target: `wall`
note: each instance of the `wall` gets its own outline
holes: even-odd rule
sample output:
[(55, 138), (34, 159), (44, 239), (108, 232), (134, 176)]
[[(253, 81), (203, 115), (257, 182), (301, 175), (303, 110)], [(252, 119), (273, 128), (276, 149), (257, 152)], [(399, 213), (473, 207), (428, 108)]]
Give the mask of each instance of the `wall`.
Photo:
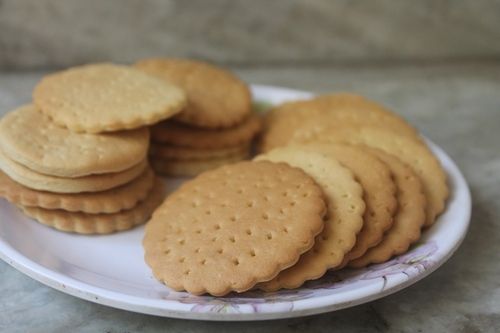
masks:
[(142, 57), (158, 55), (194, 57), (234, 66), (290, 66), (339, 64), (355, 65), (368, 63), (445, 62), (491, 60), (500, 59), (500, 1), (486, 0), (447, 1), (439, 0), (414, 0), (332, 1), (326, 0), (294, 1), (235, 0), (195, 1), (125, 0), (121, 1), (77, 0), (1, 0), (0, 5), (0, 70), (52, 68), (87, 62), (108, 60), (122, 62), (130, 62)]

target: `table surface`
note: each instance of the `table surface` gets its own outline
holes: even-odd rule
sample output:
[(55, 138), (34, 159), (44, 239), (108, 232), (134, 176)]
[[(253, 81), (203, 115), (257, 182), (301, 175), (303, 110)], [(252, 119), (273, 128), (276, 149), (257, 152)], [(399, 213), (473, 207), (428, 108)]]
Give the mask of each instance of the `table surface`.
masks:
[[(324, 332), (445, 332), (493, 332), (500, 327), (500, 201), (500, 64), (470, 64), (463, 65), (360, 67), (342, 68), (320, 67), (235, 69), (243, 78), (250, 82), (285, 86), (318, 92), (349, 91), (360, 93), (383, 103), (404, 116), (441, 147), (454, 159), (463, 172), (470, 185), (473, 201), (472, 224), (463, 245), (445, 265), (419, 283), (395, 294), (370, 303), (331, 313), (301, 318), (263, 322), (228, 323), (191, 321), (156, 317), (119, 310), (81, 300), (47, 287), (18, 272), (4, 262), (0, 262), (0, 332), (166, 332), (228, 332), (233, 331), (258, 333), (270, 331), (279, 332), (311, 331)], [(44, 73), (2, 73), (0, 77), (0, 109), (1, 115), (23, 103), (29, 102), (32, 88)]]

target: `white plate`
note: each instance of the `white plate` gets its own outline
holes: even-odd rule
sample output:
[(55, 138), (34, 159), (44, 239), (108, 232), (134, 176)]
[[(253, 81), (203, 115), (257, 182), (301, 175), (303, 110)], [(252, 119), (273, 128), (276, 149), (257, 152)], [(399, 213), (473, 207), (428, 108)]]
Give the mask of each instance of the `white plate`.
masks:
[[(451, 193), (445, 213), (441, 215), (435, 225), (425, 232), (421, 241), (408, 252), (386, 263), (358, 270), (346, 270), (330, 273), (326, 276), (299, 289), (272, 293), (252, 292), (220, 298), (207, 296), (194, 296), (181, 292), (173, 292), (155, 280), (144, 262), (141, 242), (143, 231), (142, 227), (126, 232), (105, 236), (85, 236), (62, 233), (39, 224), (25, 217), (4, 200), (0, 200), (0, 257), (14, 267), (29, 276), (51, 287), (83, 299), (102, 304), (132, 311), (170, 317), (211, 320), (258, 320), (301, 316), (341, 309), (370, 301), (398, 291), (416, 282), (431, 273), (445, 262), (459, 246), (467, 231), (470, 217), (471, 203), (468, 186), (456, 165), (441, 149), (429, 142), (430, 146), (442, 163), (447, 173)], [(253, 86), (254, 100), (277, 103), (288, 100), (309, 97), (309, 93), (267, 86)]]

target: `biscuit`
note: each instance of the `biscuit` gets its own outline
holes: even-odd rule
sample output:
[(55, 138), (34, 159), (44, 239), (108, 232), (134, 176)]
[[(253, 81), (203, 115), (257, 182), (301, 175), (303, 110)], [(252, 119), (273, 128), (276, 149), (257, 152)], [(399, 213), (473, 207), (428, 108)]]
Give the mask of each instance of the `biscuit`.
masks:
[(59, 209), (70, 212), (81, 212), (93, 214), (102, 213), (113, 213), (123, 210), (130, 209), (147, 196), (153, 186), (154, 174), (149, 166), (139, 177), (126, 184), (106, 191), (98, 192), (67, 194), (55, 193), (33, 190), (18, 183), (10, 179), (7, 175), (0, 171), (0, 196), (6, 199), (13, 204), (30, 207), (38, 207), (46, 209)]
[(361, 257), (349, 262), (349, 266), (357, 268), (364, 267), (372, 263), (381, 263), (389, 260), (392, 256), (401, 254), (407, 251), (410, 245), (415, 242), (420, 238), (421, 228), (425, 222), (425, 210), (426, 200), (421, 182), (417, 175), (413, 172), (411, 168), (401, 162), (395, 157), (376, 149), (370, 149), (371, 152), (375, 154), (388, 165), (392, 172), (398, 189), (398, 194), (397, 194), (399, 206), (392, 228), (388, 230), (383, 239), (377, 246), (371, 248)]
[[(363, 214), (365, 210), (362, 187), (354, 178), (353, 173), (334, 159), (304, 146), (289, 146), (272, 150), (266, 154), (257, 156), (256, 160), (268, 160), (274, 162), (285, 162), (292, 166), (301, 168), (319, 184), (325, 195), (328, 209), (323, 232), (317, 236), (314, 246), (311, 250), (302, 255), (295, 265), (279, 273), (277, 277), (272, 280), (258, 285), (257, 287), (266, 291), (273, 291), (283, 288), (291, 289), (299, 287), (308, 280), (317, 279), (324, 275), (327, 270), (341, 264), (345, 255), (352, 249), (356, 241), (356, 236), (363, 226)], [(286, 211), (287, 207), (281, 207)]]
[(45, 115), (40, 112), (32, 105), (26, 105), (9, 113), (0, 120), (0, 146), (6, 156), (18, 163), (36, 172), (55, 176), (72, 178), (96, 174), (119, 172), (128, 169), (137, 164), (146, 157), (149, 141), (149, 134), (147, 128), (104, 134), (94, 134), (76, 133), (55, 124)]
[(355, 246), (346, 255), (343, 261), (345, 263), (361, 256), (370, 248), (378, 244), (382, 239), (385, 232), (393, 225), (393, 216), (397, 209), (396, 186), (394, 183), (390, 169), (383, 162), (373, 155), (354, 146), (339, 144), (311, 144), (308, 148), (334, 158), (350, 170), (363, 189), (363, 197), (366, 207), (363, 217), (364, 222), (363, 227), (357, 235)]
[[(346, 93), (319, 96), (309, 100), (303, 100), (285, 103), (271, 110), (266, 116), (264, 122), (264, 130), (260, 144), (260, 151), (265, 152), (273, 148), (289, 144), (295, 136), (304, 137), (308, 139), (329, 127), (342, 127), (348, 125), (374, 125), (386, 128), (404, 135), (418, 138), (418, 132), (402, 118), (380, 105), (361, 96)], [(299, 139), (294, 142), (301, 142)]]
[(256, 135), (260, 131), (262, 123), (261, 117), (255, 114), (252, 114), (242, 122), (230, 128), (216, 129), (210, 129), (198, 128), (181, 124), (177, 122), (169, 121), (162, 122), (155, 125), (151, 128), (151, 136), (153, 142), (167, 143), (173, 145), (183, 147), (189, 147), (199, 149), (218, 149), (238, 146), (249, 143)]
[(271, 279), (280, 271), (294, 264), (302, 254), (313, 246), (315, 237), (323, 228), (323, 216), (325, 212), (325, 204), (322, 191), (314, 181), (301, 170), (282, 163), (260, 162), (241, 162), (204, 173), (193, 180), (185, 183), (157, 209), (146, 226), (143, 243), (146, 263), (150, 266), (155, 277), (174, 290), (184, 290), (197, 295), (207, 293), (217, 296), (225, 295), (231, 291), (244, 292), (259, 282)]
[(38, 173), (10, 159), (0, 150), (0, 169), (11, 178), (15, 181), (31, 189), (59, 193), (68, 193), (95, 192), (107, 190), (124, 184), (136, 178), (144, 171), (147, 166), (147, 160), (143, 160), (138, 164), (126, 170), (116, 173), (112, 173), (86, 176), (75, 178), (66, 178), (47, 175)]
[(378, 128), (365, 126), (353, 127), (355, 126), (326, 133), (321, 137), (315, 140), (315, 142), (344, 142), (354, 144), (365, 144), (371, 147), (380, 149), (396, 157), (401, 161), (407, 164), (420, 178), (423, 184), (427, 201), (425, 226), (427, 227), (433, 224), (436, 218), (444, 209), (446, 200), (448, 196), (448, 189), (446, 181), (446, 175), (440, 163), (426, 145), (420, 141)]
[(245, 83), (230, 72), (223, 69), (204, 62), (182, 59), (162, 58), (140, 60), (135, 66), (147, 73), (160, 77), (181, 87), (186, 93), (188, 101), (186, 107), (174, 118), (181, 122), (199, 127), (214, 128), (230, 127), (243, 121), (251, 112), (251, 96), (249, 88)]
[(190, 177), (195, 176), (201, 173), (227, 164), (231, 164), (246, 159), (249, 155), (249, 151), (242, 151), (223, 157), (204, 159), (180, 160), (176, 160), (157, 158), (154, 157), (149, 160), (154, 170), (159, 174), (176, 177)]
[(248, 154), (250, 148), (248, 144), (241, 145), (233, 147), (213, 149), (204, 149), (180, 147), (167, 144), (152, 143), (148, 154), (154, 158), (176, 160), (199, 160), (215, 158), (221, 158), (226, 157), (240, 153), (245, 152)]
[(132, 67), (105, 63), (91, 64), (72, 68), (46, 76), (41, 81), (34, 89), (33, 98), (36, 106), (56, 123), (77, 132), (97, 133), (136, 128), (152, 124), (172, 116), (182, 110), (186, 103), (186, 96), (181, 89), (165, 81)]
[(109, 214), (91, 214), (80, 212), (69, 212), (62, 210), (49, 210), (44, 208), (19, 206), (23, 213), (41, 223), (61, 231), (83, 234), (106, 234), (126, 230), (146, 222), (153, 212), (161, 203), (164, 197), (164, 187), (160, 179), (156, 179), (154, 187), (148, 196), (131, 209)]
[(338, 121), (332, 121), (331, 116), (327, 115), (319, 115), (303, 121), (300, 126), (293, 132), (288, 140), (288, 144), (299, 143), (306, 141), (313, 141), (322, 136), (326, 133), (338, 130), (344, 127), (363, 126), (371, 126), (395, 133), (402, 136), (406, 136), (416, 141), (422, 141), (421, 137), (413, 133), (409, 132), (403, 127), (399, 127), (395, 125), (384, 122), (377, 123), (361, 117), (359, 121), (348, 120)]

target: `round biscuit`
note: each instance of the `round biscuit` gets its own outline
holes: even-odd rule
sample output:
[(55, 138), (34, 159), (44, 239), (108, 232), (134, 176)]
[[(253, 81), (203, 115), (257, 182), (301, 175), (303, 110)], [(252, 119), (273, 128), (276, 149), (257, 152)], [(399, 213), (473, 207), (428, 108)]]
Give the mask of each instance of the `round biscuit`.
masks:
[(73, 178), (96, 174), (119, 172), (127, 169), (137, 164), (146, 157), (149, 143), (149, 132), (147, 128), (101, 134), (76, 133), (57, 125), (33, 105), (26, 105), (9, 113), (0, 120), (0, 147), (9, 158), (37, 172), (54, 176)]
[(6, 157), (0, 148), (0, 169), (12, 179), (17, 182), (31, 189), (59, 193), (70, 193), (93, 192), (103, 191), (125, 184), (139, 176), (143, 172), (147, 166), (147, 161), (146, 159), (126, 170), (115, 173), (92, 175), (75, 178), (66, 178), (47, 175), (38, 173)]
[(248, 145), (261, 129), (262, 121), (260, 116), (253, 113), (242, 122), (234, 126), (228, 128), (214, 129), (208, 129), (195, 127), (182, 124), (178, 122), (171, 121), (167, 121), (156, 124), (151, 129), (151, 137), (153, 142), (170, 144), (175, 146), (202, 149), (220, 149), (233, 147), (244, 144)]
[(161, 203), (164, 197), (164, 187), (161, 180), (156, 179), (154, 187), (146, 198), (131, 209), (121, 211), (109, 214), (91, 214), (80, 212), (69, 212), (62, 210), (52, 210), (36, 207), (32, 207), (18, 206), (23, 213), (43, 224), (61, 231), (82, 234), (106, 234), (126, 230), (146, 222), (153, 212)]
[(137, 128), (152, 124), (172, 116), (181, 111), (186, 103), (186, 95), (181, 89), (165, 81), (132, 67), (105, 63), (100, 63), (75, 67), (49, 75), (43, 78), (35, 88), (33, 94), (33, 101), (41, 111), (49, 116), (56, 123), (77, 132), (98, 133)]
[(145, 59), (135, 64), (136, 68), (153, 75), (160, 77), (181, 87), (186, 93), (188, 101), (186, 107), (174, 119), (184, 123), (200, 127), (213, 128), (231, 127), (243, 121), (251, 112), (251, 96), (249, 88), (244, 82), (228, 71), (204, 62), (184, 59), (164, 58)]
[(106, 191), (85, 193), (65, 194), (34, 190), (17, 183), (4, 173), (0, 171), (0, 196), (12, 203), (17, 205), (29, 207), (37, 207), (45, 209), (59, 209), (70, 212), (81, 212), (93, 214), (104, 213), (108, 214), (130, 209), (147, 196), (153, 186), (154, 176), (152, 169), (148, 167), (140, 176), (128, 183)]
[(302, 254), (313, 246), (315, 236), (322, 231), (325, 206), (322, 191), (314, 181), (301, 170), (282, 163), (267, 162), (243, 162), (226, 166), (204, 173), (184, 184), (175, 192), (156, 210), (146, 228), (143, 242), (146, 262), (151, 268), (155, 277), (174, 290), (184, 290), (197, 295), (207, 293), (217, 296), (222, 296), (232, 291), (243, 292), (253, 287), (256, 283), (272, 279), (280, 271), (294, 264)]
[(328, 95), (323, 95), (307, 100), (303, 100), (285, 103), (274, 108), (267, 114), (264, 120), (264, 130), (260, 142), (260, 151), (265, 152), (276, 147), (287, 145), (291, 142), (302, 142), (300, 138), (308, 139), (321, 133), (332, 127), (336, 128), (351, 125), (375, 125), (386, 128), (401, 134), (417, 138), (419, 133), (407, 122), (402, 118), (384, 107), (370, 100), (358, 95), (343, 93)]

